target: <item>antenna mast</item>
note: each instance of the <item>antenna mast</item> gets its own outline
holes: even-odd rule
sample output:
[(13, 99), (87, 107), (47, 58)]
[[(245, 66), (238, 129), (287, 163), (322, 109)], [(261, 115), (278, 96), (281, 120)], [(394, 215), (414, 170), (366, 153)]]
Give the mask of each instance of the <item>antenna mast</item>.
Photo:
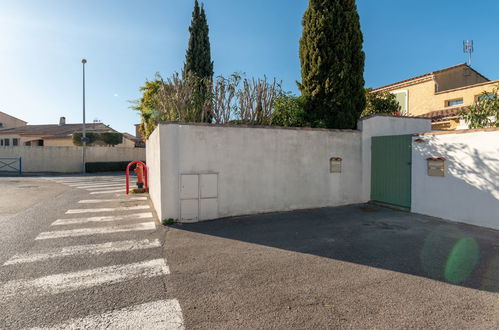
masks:
[(473, 51), (474, 53), (474, 44), (473, 40), (464, 40), (463, 43), (463, 52), (467, 54), (468, 54), (468, 65), (470, 65), (471, 67), (472, 55)]

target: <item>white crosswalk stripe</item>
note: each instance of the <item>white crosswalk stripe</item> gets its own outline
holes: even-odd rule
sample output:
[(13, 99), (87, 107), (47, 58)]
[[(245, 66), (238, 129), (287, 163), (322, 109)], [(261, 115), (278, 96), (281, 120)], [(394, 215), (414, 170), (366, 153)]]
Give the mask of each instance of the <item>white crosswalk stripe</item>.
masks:
[(29, 279), (15, 280), (4, 283), (0, 288), (0, 296), (7, 297), (18, 295), (39, 295), (54, 294), (88, 288), (100, 285), (117, 283), (133, 279), (138, 277), (147, 278), (169, 274), (169, 268), (163, 259), (155, 259), (153, 260), (130, 264), (109, 266), (71, 273), (59, 274), (46, 276), (34, 279)]
[(80, 329), (111, 329), (115, 330), (128, 329), (171, 330), (181, 330), (185, 329), (181, 308), (179, 302), (175, 299), (150, 302), (118, 310), (71, 320), (67, 322), (47, 328), (33, 328), (33, 330), (38, 329), (69, 329), (73, 330)]
[(140, 213), (121, 215), (113, 216), (106, 216), (86, 217), (82, 218), (60, 219), (56, 220), (56, 221), (50, 225), (52, 226), (67, 225), (80, 224), (98, 222), (107, 222), (123, 220), (136, 219), (146, 219), (153, 218), (153, 214), (150, 212), (146, 212)]
[(100, 191), (104, 190), (115, 189), (120, 187), (124, 188), (126, 186), (121, 184), (119, 185), (109, 185), (101, 187), (94, 188), (78, 187), (76, 188), (80, 189), (84, 189), (88, 191)]
[(122, 186), (125, 186), (125, 183), (109, 183), (109, 184), (91, 185), (79, 185), (81, 184), (75, 185), (71, 185), (79, 189), (92, 189), (107, 188), (111, 187), (114, 188)]
[(102, 191), (98, 191), (90, 192), (91, 195), (98, 194), (115, 193), (121, 192), (124, 193), (124, 189), (119, 189), (121, 190), (116, 190)]
[(147, 199), (147, 197), (129, 197), (131, 198), (111, 199), (98, 199), (82, 200), (77, 203), (84, 204), (95, 204), (99, 203), (118, 202), (137, 201), (146, 201)]
[(125, 182), (125, 180), (123, 179), (111, 179), (107, 180), (87, 179), (83, 179), (85, 180), (77, 179), (70, 179), (66, 180), (51, 180), (57, 183), (66, 184), (97, 184), (115, 182)]
[(138, 241), (133, 240), (125, 241), (108, 242), (101, 244), (91, 244), (87, 245), (71, 246), (53, 249), (43, 252), (37, 252), (20, 254), (16, 255), (3, 264), (5, 265), (10, 265), (35, 262), (43, 261), (58, 258), (83, 255), (98, 255), (115, 252), (139, 250), (161, 247), (160, 241), (157, 239), (153, 240), (145, 239)]
[[(68, 218), (58, 219), (53, 222), (50, 230), (39, 234), (35, 239), (37, 246), (25, 252), (16, 254), (4, 263), (1, 267), (8, 267), (6, 274), (14, 274), (28, 268), (26, 274), (37, 274), (37, 269), (44, 264), (36, 264), (42, 262), (57, 266), (63, 264), (65, 271), (51, 271), (51, 268), (42, 268), (51, 275), (30, 275), (26, 278), (12, 276), (10, 280), (0, 279), (0, 297), (7, 299), (21, 299), (29, 301), (40, 296), (49, 296), (69, 292), (74, 292), (66, 298), (64, 294), (62, 299), (80, 299), (89, 293), (99, 295), (100, 287), (118, 284), (120, 286), (105, 288), (114, 292), (116, 287), (117, 296), (127, 294), (127, 301), (134, 301), (130, 293), (142, 288), (138, 283), (156, 281), (155, 277), (163, 277), (171, 273), (162, 252), (162, 240), (155, 238), (156, 221), (145, 196), (125, 196), (124, 191), (125, 182), (123, 177), (98, 176), (66, 176), (47, 179), (75, 188), (87, 190), (90, 195), (110, 194), (78, 201), (79, 208), (73, 208), (66, 211)], [(116, 310), (109, 310), (110, 306), (106, 304), (102, 313), (87, 315), (77, 310), (69, 311), (69, 315), (58, 320), (68, 319), (58, 324), (32, 329), (185, 329), (183, 313), (179, 301), (173, 297), (167, 299), (165, 291), (165, 299), (159, 300), (158, 295), (154, 295), (153, 301), (144, 300)], [(134, 251), (132, 260), (111, 266), (115, 257), (125, 261), (126, 253)], [(82, 270), (81, 264), (88, 258), (90, 266)], [(87, 241), (94, 236), (103, 239), (96, 242)], [(99, 216), (85, 216), (92, 213), (104, 213)], [(77, 270), (71, 270), (72, 264), (80, 266)], [(65, 240), (62, 238), (74, 238), (77, 242)], [(135, 261), (142, 257), (148, 260)], [(34, 318), (41, 313), (32, 313)], [(38, 323), (27, 323), (32, 326)]]
[(136, 206), (122, 207), (107, 208), (103, 208), (75, 209), (71, 209), (67, 211), (66, 210), (66, 214), (71, 214), (92, 213), (107, 212), (128, 211), (148, 209), (151, 207), (148, 205), (140, 205)]
[(98, 235), (107, 234), (128, 232), (137, 231), (144, 231), (155, 230), (155, 225), (154, 221), (153, 221), (136, 224), (132, 224), (111, 226), (104, 227), (86, 228), (67, 230), (55, 231), (47, 232), (43, 232), (38, 235), (35, 240), (55, 239), (57, 238), (74, 237), (94, 235)]

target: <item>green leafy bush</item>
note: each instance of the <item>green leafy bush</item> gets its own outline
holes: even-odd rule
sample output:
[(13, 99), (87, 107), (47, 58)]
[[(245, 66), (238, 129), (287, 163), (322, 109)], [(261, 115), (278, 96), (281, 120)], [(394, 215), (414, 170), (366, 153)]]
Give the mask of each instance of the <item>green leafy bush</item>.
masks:
[(178, 220), (177, 219), (169, 218), (168, 219), (164, 219), (162, 220), (162, 224), (166, 226), (167, 225), (172, 225), (178, 222)]
[(105, 144), (114, 146), (122, 143), (123, 141), (123, 136), (121, 133), (107, 132), (103, 132), (105, 133), (100, 133), (100, 140)]
[(291, 95), (288, 94), (283, 96), (276, 99), (274, 106), (274, 110), (272, 114), (271, 121), (272, 126), (299, 127), (308, 126), (305, 119), (304, 104), (305, 106), (304, 98)]
[[(114, 146), (123, 143), (123, 134), (115, 132), (102, 132), (104, 133), (86, 132), (86, 136), (89, 140), (86, 145), (109, 145)], [(78, 132), (73, 134), (72, 139), (74, 145), (78, 146), (82, 146), (81, 137), (82, 139), (82, 133)]]
[(379, 113), (388, 114), (393, 114), (399, 112), (401, 108), (394, 94), (387, 92), (372, 92), (372, 89), (368, 88), (365, 89), (366, 101), (366, 106), (364, 110), (361, 115), (361, 117)]
[[(77, 146), (81, 146), (83, 145), (81, 141), (82, 135), (82, 133), (74, 133), (72, 137), (73, 144)], [(90, 141), (86, 144), (89, 145), (90, 145), (94, 143), (98, 140), (98, 136), (96, 133), (88, 132), (87, 131), (86, 136), (89, 140)]]
[(475, 103), (466, 110), (461, 112), (460, 117), (466, 121), (470, 129), (495, 127), (499, 127), (499, 85), (490, 92), (484, 91), (477, 99)]

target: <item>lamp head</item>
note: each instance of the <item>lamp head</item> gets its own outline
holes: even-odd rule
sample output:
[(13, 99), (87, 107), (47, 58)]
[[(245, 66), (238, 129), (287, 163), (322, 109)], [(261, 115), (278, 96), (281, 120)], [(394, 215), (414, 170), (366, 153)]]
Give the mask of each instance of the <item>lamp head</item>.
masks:
[(82, 59), (82, 61), (81, 61), (84, 65), (85, 63), (86, 65), (87, 61), (86, 59)]

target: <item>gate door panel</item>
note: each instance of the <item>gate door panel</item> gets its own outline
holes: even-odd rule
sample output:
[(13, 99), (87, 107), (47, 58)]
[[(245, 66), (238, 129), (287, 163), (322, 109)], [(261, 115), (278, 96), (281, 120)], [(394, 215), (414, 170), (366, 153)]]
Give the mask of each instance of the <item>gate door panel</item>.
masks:
[(411, 185), (412, 135), (400, 135), (398, 136), (390, 136), (372, 137), (371, 154), (371, 200), (407, 208), (411, 208)]

